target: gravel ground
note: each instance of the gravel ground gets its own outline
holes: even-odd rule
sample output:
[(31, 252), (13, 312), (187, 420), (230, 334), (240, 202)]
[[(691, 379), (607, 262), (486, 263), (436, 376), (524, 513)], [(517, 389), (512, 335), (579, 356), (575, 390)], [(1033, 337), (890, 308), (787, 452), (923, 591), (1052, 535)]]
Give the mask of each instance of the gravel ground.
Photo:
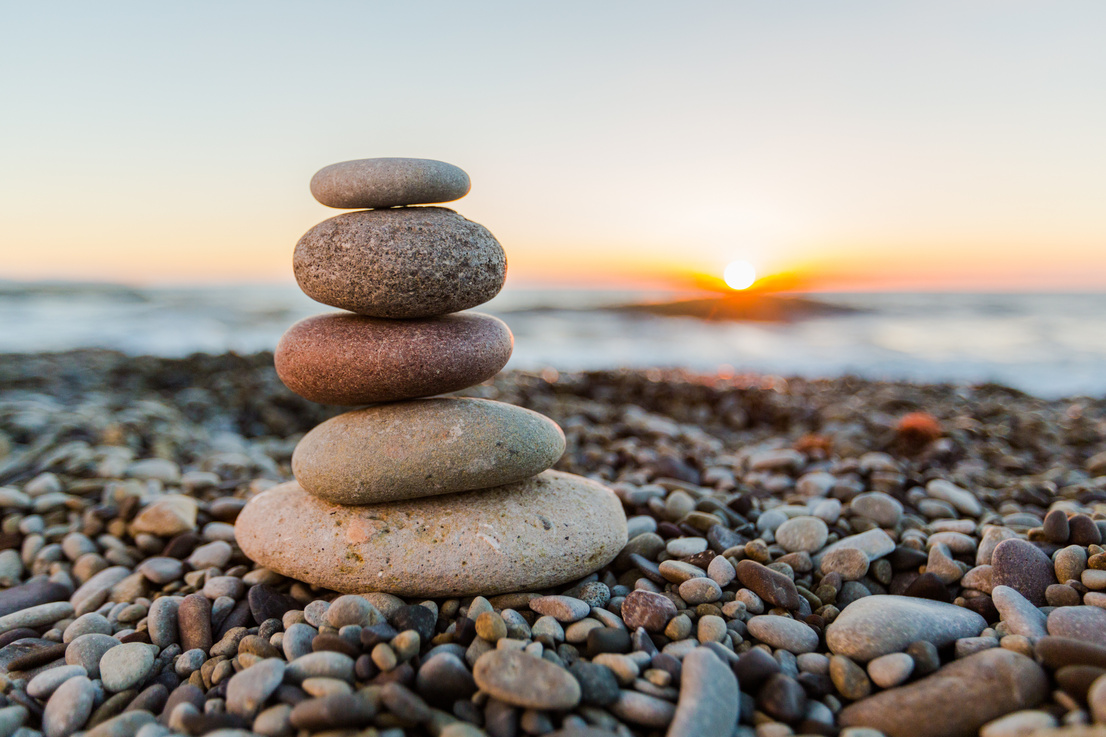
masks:
[(609, 568), (559, 589), (460, 600), (408, 601), (384, 594), (339, 596), (255, 567), (234, 544), (233, 521), (249, 495), (290, 478), (290, 455), (301, 434), (338, 411), (301, 400), (279, 384), (269, 354), (136, 359), (105, 351), (0, 357), (0, 735), (328, 734), (539, 735), (938, 735), (1103, 734), (1106, 699), (1106, 398), (1043, 401), (997, 385), (971, 387), (748, 376), (699, 376), (679, 372), (507, 373), (461, 394), (501, 400), (542, 412), (564, 427), (569, 449), (555, 468), (602, 480), (619, 494), (630, 520), (630, 542)]

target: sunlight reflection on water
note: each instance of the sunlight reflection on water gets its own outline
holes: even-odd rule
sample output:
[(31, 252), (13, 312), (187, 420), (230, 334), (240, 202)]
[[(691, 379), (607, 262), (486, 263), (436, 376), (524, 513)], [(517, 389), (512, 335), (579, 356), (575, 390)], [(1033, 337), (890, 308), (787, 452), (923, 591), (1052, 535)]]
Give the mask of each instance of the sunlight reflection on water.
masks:
[[(515, 353), (507, 367), (530, 369), (552, 366), (562, 370), (592, 370), (622, 367), (684, 367), (708, 372), (726, 364), (740, 370), (819, 377), (852, 373), (869, 378), (972, 382), (995, 380), (1042, 396), (1106, 393), (1106, 295), (886, 294), (814, 295), (817, 299), (867, 310), (859, 313), (824, 316), (788, 324), (706, 322), (691, 318), (671, 318), (578, 309), (659, 297), (658, 293), (549, 290), (509, 290), (480, 309), (505, 318), (515, 335)], [(297, 319), (330, 309), (306, 298), (292, 286), (242, 286), (138, 290), (108, 287), (57, 290), (8, 285), (0, 291), (0, 352), (38, 352), (90, 346), (177, 357), (195, 352), (250, 352), (272, 349), (285, 329)], [(555, 308), (543, 311), (518, 311), (534, 307)]]

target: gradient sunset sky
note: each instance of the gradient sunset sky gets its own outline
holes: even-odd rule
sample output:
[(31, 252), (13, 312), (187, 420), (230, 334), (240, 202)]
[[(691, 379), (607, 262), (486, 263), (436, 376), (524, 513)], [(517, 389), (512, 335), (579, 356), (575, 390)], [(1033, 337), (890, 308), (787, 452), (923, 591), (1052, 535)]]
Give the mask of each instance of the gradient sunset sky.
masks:
[(291, 280), (291, 251), (302, 232), (335, 213), (312, 200), (307, 181), (323, 165), (352, 158), (407, 156), (441, 159), (462, 166), (473, 178), (472, 194), (451, 206), (494, 232), (508, 251), (511, 285), (555, 280), (609, 285), (635, 279), (679, 283), (697, 273), (719, 275), (727, 262), (742, 259), (808, 288), (1102, 289), (1106, 284), (1106, 4), (1100, 0), (937, 2), (807, 0), (703, 3), (614, 2), (118, 2), (0, 3), (0, 278), (100, 280), (141, 284)]

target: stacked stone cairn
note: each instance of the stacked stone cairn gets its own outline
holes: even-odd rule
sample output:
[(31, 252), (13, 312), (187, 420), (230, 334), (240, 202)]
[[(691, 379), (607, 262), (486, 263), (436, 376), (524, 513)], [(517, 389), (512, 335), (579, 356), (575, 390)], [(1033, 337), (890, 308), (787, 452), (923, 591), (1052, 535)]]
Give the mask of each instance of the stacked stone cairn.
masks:
[(482, 383), (503, 368), (513, 349), (513, 336), (500, 319), (467, 310), (491, 299), (501, 290), (507, 272), (504, 250), (488, 230), (443, 207), (417, 206), (456, 200), (469, 192), (469, 176), (457, 167), (433, 160), (384, 158), (350, 161), (327, 166), (312, 177), (311, 192), (324, 206), (357, 209), (317, 224), (301, 238), (294, 252), (294, 272), (302, 291), (317, 301), (347, 311), (313, 316), (294, 325), (283, 335), (274, 357), (278, 374), (288, 387), (309, 400), (331, 405), (369, 405), (332, 418), (308, 432), (295, 449), (291, 464), (296, 479), (254, 496), (236, 520), (236, 537), (243, 551), (257, 563), (286, 576), (345, 593), (379, 591), (399, 595), (436, 597), (530, 591), (569, 582), (610, 563), (626, 542), (626, 521), (619, 501), (609, 489), (582, 477), (549, 470), (566, 449), (563, 431), (550, 419), (525, 409), (486, 399), (436, 396)]

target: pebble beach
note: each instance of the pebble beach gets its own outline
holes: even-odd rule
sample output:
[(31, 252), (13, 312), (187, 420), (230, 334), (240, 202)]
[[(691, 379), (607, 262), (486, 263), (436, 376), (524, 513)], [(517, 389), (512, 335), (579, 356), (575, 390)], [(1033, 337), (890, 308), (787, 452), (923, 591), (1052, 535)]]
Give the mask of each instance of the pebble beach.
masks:
[(383, 594), (344, 595), (281, 576), (249, 561), (235, 540), (234, 520), (251, 497), (291, 479), (291, 452), (307, 431), (341, 411), (293, 395), (276, 377), (271, 354), (159, 358), (81, 351), (0, 356), (0, 705), (0, 734), (28, 735), (481, 735), (959, 735), (1101, 735), (1106, 711), (1106, 399), (1042, 400), (998, 385), (958, 386), (652, 371), (504, 373), (460, 395), (506, 402), (547, 416), (563, 427), (567, 449), (554, 468), (613, 488), (628, 520), (628, 543), (595, 574), (549, 589), (434, 599)]

